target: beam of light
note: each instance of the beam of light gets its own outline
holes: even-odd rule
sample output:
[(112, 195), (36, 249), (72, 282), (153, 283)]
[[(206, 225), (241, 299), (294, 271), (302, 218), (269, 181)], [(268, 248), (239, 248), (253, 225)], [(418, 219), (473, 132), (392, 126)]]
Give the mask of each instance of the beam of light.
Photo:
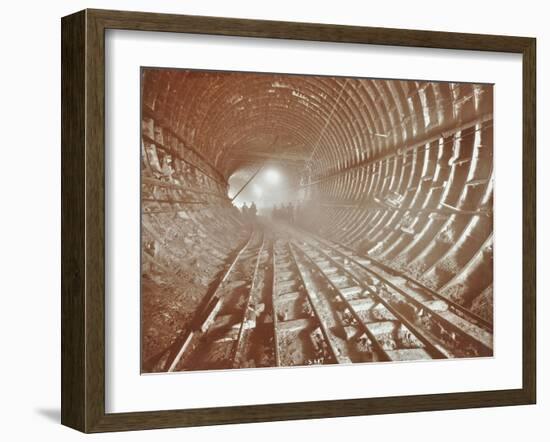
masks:
[(254, 185), (253, 187), (253, 191), (255, 196), (260, 197), (262, 196), (263, 191), (261, 187), (257, 185)]

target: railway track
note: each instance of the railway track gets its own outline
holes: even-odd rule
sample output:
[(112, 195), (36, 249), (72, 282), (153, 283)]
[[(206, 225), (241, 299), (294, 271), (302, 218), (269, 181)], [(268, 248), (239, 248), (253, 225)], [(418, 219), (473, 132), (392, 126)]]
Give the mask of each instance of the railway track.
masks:
[(310, 290), (288, 241), (279, 239), (275, 242), (273, 250), (273, 288), (272, 292), (275, 366), (294, 366), (318, 364), (330, 364), (342, 361), (335, 344), (331, 338), (329, 329), (325, 321), (321, 318), (322, 310), (320, 303)]
[(300, 234), (300, 239), (295, 241), (310, 260), (322, 272), (324, 266), (334, 272), (335, 281), (341, 280), (343, 284), (351, 284), (351, 280), (357, 285), (350, 291), (359, 293), (361, 289), (383, 305), (424, 344), (432, 357), (446, 358), (492, 356), (493, 352), (492, 341), (492, 325), (460, 306), (436, 293), (417, 284), (407, 278), (389, 271), (369, 258), (360, 257), (347, 248), (304, 234)]
[(369, 257), (360, 256), (345, 246), (293, 228), (273, 225), (255, 228), (242, 248), (236, 251), (197, 312), (190, 328), (177, 341), (163, 359), (160, 371), (208, 370), (250, 367), (291, 366), (492, 356), (492, 325), (463, 307)]
[(339, 348), (344, 350), (347, 357), (346, 362), (366, 362), (412, 360), (444, 358), (448, 356), (434, 342), (421, 332), (402, 315), (375, 293), (368, 289), (362, 281), (344, 270), (320, 250), (302, 241), (294, 241), (292, 245), (303, 264), (304, 272), (307, 272), (309, 281), (314, 284), (316, 293), (327, 300), (327, 311), (331, 311), (336, 319), (330, 328), (340, 344)]
[(354, 250), (347, 246), (338, 242), (324, 239), (310, 233), (304, 233), (314, 238), (318, 242), (333, 248), (347, 257), (356, 261), (361, 261), (364, 266), (368, 266), (369, 271), (374, 275), (390, 281), (399, 286), (399, 288), (406, 291), (411, 290), (422, 295), (427, 299), (443, 301), (447, 305), (449, 310), (458, 316), (486, 331), (492, 334), (493, 330), (493, 323), (477, 315), (468, 309), (408, 276), (395, 270), (378, 260), (370, 256), (365, 257), (357, 254)]
[(204, 306), (198, 311), (192, 325), (184, 337), (179, 340), (178, 351), (171, 354), (164, 363), (164, 371), (206, 370), (234, 368), (244, 366), (251, 331), (255, 326), (256, 315), (252, 305), (257, 289), (259, 269), (268, 254), (266, 244), (266, 237), (263, 231), (257, 229), (252, 231), (248, 240), (235, 255), (230, 264), (218, 281)]
[(385, 302), (360, 286), (360, 282), (338, 270), (323, 256), (308, 246), (299, 245), (296, 241), (279, 241), (274, 252), (274, 288), (273, 293), (276, 366), (410, 360), (444, 358), (449, 356)]
[[(469, 322), (492, 334), (493, 330), (493, 323), (477, 315), (470, 310), (424, 285), (412, 278), (395, 270), (383, 263), (369, 256), (366, 258), (365, 265), (368, 265), (371, 272), (376, 275), (389, 280), (393, 280), (395, 284), (400, 286), (404, 291), (409, 289), (422, 294), (427, 299), (443, 301), (447, 305), (449, 310)], [(338, 243), (333, 243), (334, 247), (349, 257), (354, 257), (360, 259), (353, 250), (348, 247)]]

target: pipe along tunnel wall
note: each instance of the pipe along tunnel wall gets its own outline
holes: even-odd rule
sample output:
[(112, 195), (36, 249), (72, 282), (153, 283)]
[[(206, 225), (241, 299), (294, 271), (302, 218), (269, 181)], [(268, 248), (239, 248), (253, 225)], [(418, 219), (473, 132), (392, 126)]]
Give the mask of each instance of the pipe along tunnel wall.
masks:
[[(493, 90), (492, 85), (202, 71), (146, 68), (142, 70), (142, 371), (155, 371), (285, 365), (355, 361), (353, 349), (348, 355), (323, 319), (318, 319), (310, 343), (321, 357), (304, 358), (305, 349), (284, 349), (273, 328), (292, 328), (277, 310), (276, 275), (288, 273), (290, 261), (300, 289), (310, 293), (324, 269), (312, 270), (324, 249), (309, 253), (314, 244), (340, 248), (355, 257), (327, 263), (344, 273), (351, 288), (356, 282), (365, 291), (380, 284), (378, 278), (351, 272), (350, 260), (370, 259), (374, 269), (387, 278), (384, 290), (413, 291), (409, 301), (375, 298), (393, 312), (391, 318), (400, 318), (409, 303), (418, 317), (430, 309), (420, 297), (432, 293), (431, 302), (451, 302), (441, 310), (452, 311), (469, 324), (480, 318), (492, 342), (493, 216)], [(237, 188), (230, 188), (229, 181), (241, 176), (239, 188), (256, 172), (269, 168), (281, 172), (287, 191), (277, 203), (292, 204), (292, 216), (272, 221), (270, 200), (278, 191), (272, 187), (255, 199), (259, 212), (254, 221), (230, 201)], [(367, 345), (375, 356), (356, 359), (360, 361), (415, 359), (414, 355), (393, 358), (393, 352), (410, 348), (438, 351), (443, 347), (433, 325), (413, 339), (415, 345), (386, 344), (357, 312), (362, 308), (355, 308), (340, 294), (353, 320), (345, 322), (345, 314), (333, 314), (335, 323), (362, 328)], [(230, 343), (231, 363), (216, 363), (200, 343), (210, 340)], [(324, 307), (306, 294), (307, 305), (293, 320), (306, 320)], [(438, 325), (465, 346), (476, 347), (453, 329), (461, 320)], [(232, 315), (241, 318), (215, 335), (211, 326)], [(444, 350), (446, 357), (473, 356), (468, 352)], [(411, 331), (417, 318), (403, 317), (405, 330)], [(311, 236), (312, 244), (301, 244), (300, 235)], [(247, 329), (264, 330), (259, 338)], [(252, 237), (261, 230), (263, 237)]]

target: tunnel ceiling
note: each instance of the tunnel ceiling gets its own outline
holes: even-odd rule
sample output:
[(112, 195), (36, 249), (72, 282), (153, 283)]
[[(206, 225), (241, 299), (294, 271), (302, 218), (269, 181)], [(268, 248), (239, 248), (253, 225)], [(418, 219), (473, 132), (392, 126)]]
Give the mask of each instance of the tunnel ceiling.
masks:
[(226, 180), (237, 170), (253, 170), (260, 165), (277, 162), (301, 175), (307, 174), (310, 182), (335, 172), (369, 162), (437, 139), (448, 130), (469, 124), (490, 110), (488, 105), (492, 103), (491, 90), (479, 85), (420, 81), (401, 81), (331, 77), (157, 69), (144, 69), (142, 78), (143, 106), (162, 125), (174, 132), (185, 145), (199, 153)]

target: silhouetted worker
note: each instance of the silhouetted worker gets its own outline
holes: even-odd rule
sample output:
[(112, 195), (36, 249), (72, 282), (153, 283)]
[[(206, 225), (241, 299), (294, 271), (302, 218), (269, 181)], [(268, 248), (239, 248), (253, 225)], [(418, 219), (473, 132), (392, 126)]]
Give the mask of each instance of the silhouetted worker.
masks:
[(286, 209), (286, 221), (289, 223), (293, 223), (294, 221), (293, 211), (293, 207), (292, 203), (288, 203)]
[(245, 201), (241, 207), (241, 212), (244, 218), (248, 218), (249, 209), (246, 203)]
[(254, 202), (252, 202), (249, 211), (249, 215), (251, 220), (254, 220), (256, 217), (257, 212), (257, 208)]

